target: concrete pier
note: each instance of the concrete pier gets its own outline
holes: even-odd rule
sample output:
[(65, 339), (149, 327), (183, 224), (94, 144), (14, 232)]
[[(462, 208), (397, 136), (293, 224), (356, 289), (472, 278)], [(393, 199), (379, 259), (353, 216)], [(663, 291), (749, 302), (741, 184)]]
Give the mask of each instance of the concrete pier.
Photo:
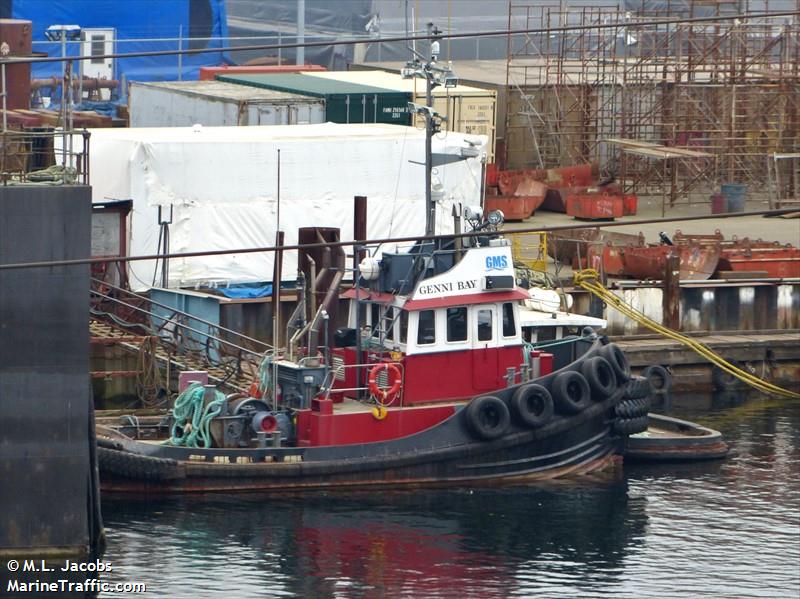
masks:
[[(84, 559), (98, 552), (102, 535), (93, 438), (93, 415), (88, 373), (88, 311), (89, 265), (15, 269), (0, 269), (0, 558), (5, 560), (25, 557)], [(91, 221), (91, 194), (88, 186), (0, 186), (0, 265), (30, 262), (86, 258), (90, 253)]]

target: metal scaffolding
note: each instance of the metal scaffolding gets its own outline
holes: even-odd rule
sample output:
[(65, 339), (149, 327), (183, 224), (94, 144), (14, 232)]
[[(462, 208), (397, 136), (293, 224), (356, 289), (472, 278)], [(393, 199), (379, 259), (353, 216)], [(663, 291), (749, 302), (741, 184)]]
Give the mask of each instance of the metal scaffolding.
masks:
[[(506, 145), (509, 168), (545, 168), (597, 161), (603, 169), (616, 175), (627, 191), (643, 195), (662, 195), (668, 187), (668, 204), (710, 202), (710, 195), (724, 183), (747, 184), (751, 197), (761, 192), (767, 198), (771, 181), (795, 182), (792, 189), (780, 189), (780, 196), (798, 198), (793, 161), (774, 161), (767, 170), (767, 155), (799, 153), (800, 63), (800, 25), (796, 16), (731, 19), (698, 23), (653, 23), (661, 18), (686, 18), (748, 14), (751, 0), (732, 2), (713, 0), (686, 0), (672, 4), (667, 0), (659, 11), (624, 11), (615, 6), (570, 7), (560, 4), (509, 4), (509, 29), (540, 29), (544, 32), (509, 39), (507, 67)], [(612, 139), (694, 151), (663, 162), (645, 154), (624, 151), (624, 144), (608, 142)], [(754, 11), (769, 12), (769, 0), (752, 0)], [(791, 0), (790, 10), (800, 10), (800, 0)], [(558, 28), (581, 26), (565, 33)]]

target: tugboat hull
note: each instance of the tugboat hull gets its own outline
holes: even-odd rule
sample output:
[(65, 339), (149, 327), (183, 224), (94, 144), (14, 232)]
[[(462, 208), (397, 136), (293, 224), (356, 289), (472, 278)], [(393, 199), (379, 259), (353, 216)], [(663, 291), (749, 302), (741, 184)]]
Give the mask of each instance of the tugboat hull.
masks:
[[(620, 398), (619, 393), (603, 402), (594, 404), (578, 415), (557, 420), (537, 430), (517, 429), (494, 441), (464, 440), (463, 410), (437, 426), (409, 438), (391, 442), (337, 447), (298, 448), (233, 451), (208, 450), (204, 453), (213, 461), (192, 459), (178, 460), (159, 456), (163, 447), (132, 441), (118, 443), (118, 449), (100, 448), (101, 488), (108, 493), (170, 493), (275, 490), (323, 490), (337, 488), (380, 487), (384, 488), (433, 487), (513, 483), (582, 474), (612, 467), (621, 447), (620, 438), (612, 432), (614, 408)], [(203, 455), (202, 449), (169, 448), (186, 454)], [(429, 447), (436, 438), (453, 440), (447, 445)], [(150, 451), (153, 456), (131, 451)]]

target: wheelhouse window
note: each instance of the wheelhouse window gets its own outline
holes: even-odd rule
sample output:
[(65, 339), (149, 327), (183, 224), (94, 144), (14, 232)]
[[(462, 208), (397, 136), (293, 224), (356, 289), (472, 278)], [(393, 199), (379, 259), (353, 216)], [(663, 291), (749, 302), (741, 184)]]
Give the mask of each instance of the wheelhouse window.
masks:
[(372, 330), (372, 336), (377, 338), (380, 334), (379, 328), (380, 320), (380, 305), (376, 303), (370, 303), (369, 306), (370, 320), (369, 324)]
[(467, 340), (468, 334), (467, 307), (447, 308), (447, 342), (459, 342)]
[(401, 310), (399, 321), (400, 330), (399, 341), (403, 344), (407, 343), (408, 317), (408, 312), (405, 310)]
[(513, 303), (507, 302), (502, 304), (502, 329), (504, 337), (512, 337), (516, 335), (516, 326), (514, 314), (514, 308)]
[(372, 331), (372, 337), (376, 338), (380, 337), (382, 328), (386, 328), (385, 335), (385, 339), (389, 341), (394, 341), (395, 335), (395, 322), (394, 317), (396, 308), (392, 307), (387, 307), (378, 303), (370, 303), (369, 309), (370, 320), (369, 325)]
[(423, 345), (432, 344), (436, 342), (435, 327), (435, 310), (423, 310), (419, 312), (418, 317), (417, 345)]
[(537, 331), (537, 342), (551, 341), (556, 339), (556, 331), (558, 327), (539, 327)]
[(493, 337), (492, 309), (479, 309), (477, 312), (478, 336), (478, 341), (490, 341)]

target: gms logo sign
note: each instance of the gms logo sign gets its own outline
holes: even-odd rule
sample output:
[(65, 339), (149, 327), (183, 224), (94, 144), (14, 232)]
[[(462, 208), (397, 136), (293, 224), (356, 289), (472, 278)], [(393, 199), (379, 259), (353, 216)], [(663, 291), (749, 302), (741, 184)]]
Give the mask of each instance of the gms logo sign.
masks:
[(486, 256), (485, 261), (485, 266), (487, 271), (492, 271), (503, 270), (508, 267), (508, 263), (507, 256), (503, 255), (498, 256)]

